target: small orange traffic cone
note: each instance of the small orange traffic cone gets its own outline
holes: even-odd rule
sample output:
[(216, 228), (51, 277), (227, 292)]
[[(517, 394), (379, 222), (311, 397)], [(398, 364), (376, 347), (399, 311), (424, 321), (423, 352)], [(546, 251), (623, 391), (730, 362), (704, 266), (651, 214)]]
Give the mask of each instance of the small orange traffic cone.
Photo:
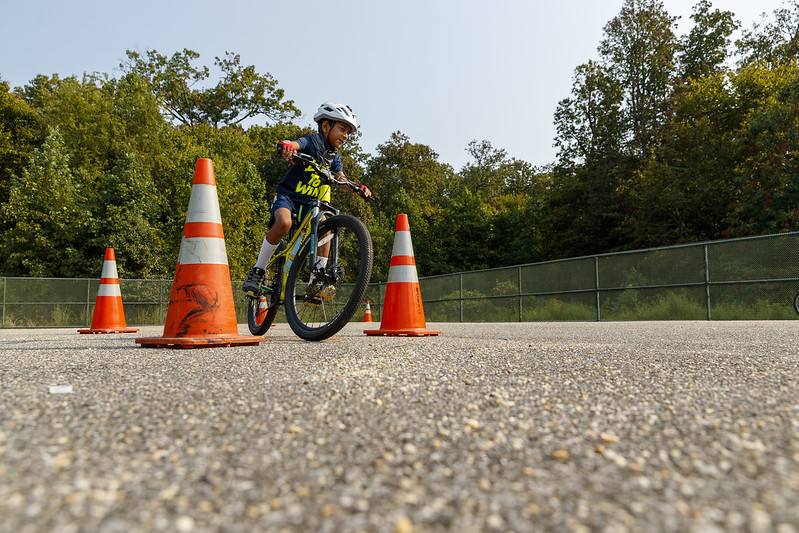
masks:
[(265, 315), (267, 311), (268, 305), (267, 299), (265, 297), (261, 297), (259, 301), (259, 306), (258, 311), (256, 315), (256, 322), (259, 326), (263, 323)]
[[(260, 298), (258, 311), (255, 318), (255, 323), (259, 326), (262, 324), (265, 318), (269, 304), (267, 298), (262, 295)], [(270, 327), (274, 327), (277, 325), (273, 322)]]
[(134, 340), (144, 347), (173, 348), (214, 347), (237, 345), (254, 345), (264, 340), (264, 336), (239, 336), (220, 211), (212, 161), (208, 159), (199, 159), (196, 164), (194, 179), (165, 323), (163, 337), (138, 338)]
[(367, 303), (365, 309), (365, 313), (363, 322), (373, 322), (372, 318), (370, 306), (370, 303), (367, 299)]
[(106, 248), (104, 260), (90, 329), (79, 329), (78, 333), (86, 334), (109, 333), (128, 333), (137, 332), (139, 328), (127, 328), (124, 313), (114, 252), (113, 248)]
[(377, 330), (367, 330), (363, 332), (370, 336), (382, 335), (391, 336), (438, 336), (442, 331), (427, 330), (421, 296), (407, 215), (401, 213), (398, 217), (385, 297), (381, 318), (381, 327)]

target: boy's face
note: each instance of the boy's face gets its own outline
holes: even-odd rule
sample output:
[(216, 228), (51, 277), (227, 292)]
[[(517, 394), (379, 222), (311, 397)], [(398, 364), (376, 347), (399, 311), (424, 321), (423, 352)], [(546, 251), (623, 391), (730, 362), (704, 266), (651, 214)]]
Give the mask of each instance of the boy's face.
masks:
[(346, 124), (342, 122), (337, 122), (331, 127), (329, 122), (325, 121), (323, 124), (323, 131), (327, 130), (327, 140), (335, 149), (339, 149), (346, 141), (350, 133), (350, 127)]

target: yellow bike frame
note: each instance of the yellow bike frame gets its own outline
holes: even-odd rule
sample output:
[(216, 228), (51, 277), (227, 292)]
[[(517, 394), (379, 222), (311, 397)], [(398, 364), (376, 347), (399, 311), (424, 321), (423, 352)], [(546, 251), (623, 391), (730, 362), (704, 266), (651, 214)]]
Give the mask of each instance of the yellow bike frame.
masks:
[[(282, 252), (274, 254), (269, 263), (270, 266), (281, 257), (285, 258), (283, 268), (281, 274), (282, 279), (280, 301), (285, 301), (286, 283), (287, 277), (296, 256), (307, 240), (311, 238), (311, 255), (310, 264), (314, 265), (316, 257), (316, 249), (332, 237), (331, 235), (318, 243), (315, 242), (318, 225), (321, 218), (327, 211), (320, 213), (320, 208), (317, 203), (310, 211), (295, 230), (293, 236), (288, 242), (286, 247)], [(324, 185), (321, 187), (327, 187), (329, 191), (329, 185)]]

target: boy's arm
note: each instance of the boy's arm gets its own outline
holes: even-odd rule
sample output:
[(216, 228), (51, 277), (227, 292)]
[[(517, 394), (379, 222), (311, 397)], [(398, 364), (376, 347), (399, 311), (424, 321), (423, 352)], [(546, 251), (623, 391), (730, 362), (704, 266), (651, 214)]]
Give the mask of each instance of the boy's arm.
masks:
[[(371, 197), (371, 193), (370, 189), (366, 186), (359, 183), (355, 183), (360, 187), (360, 194), (365, 198)], [(356, 193), (351, 188), (346, 185), (339, 185), (339, 188), (343, 190), (348, 190), (351, 192)], [(337, 176), (347, 179), (342, 170), (336, 173)]]

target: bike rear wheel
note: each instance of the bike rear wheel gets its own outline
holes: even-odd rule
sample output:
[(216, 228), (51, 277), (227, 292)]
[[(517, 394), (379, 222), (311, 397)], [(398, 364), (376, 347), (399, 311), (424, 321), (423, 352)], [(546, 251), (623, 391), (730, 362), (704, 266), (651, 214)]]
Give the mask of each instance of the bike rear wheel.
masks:
[(799, 291), (794, 297), (793, 302), (793, 306), (795, 311), (799, 316)]
[[(280, 305), (281, 279), (283, 266), (285, 261), (283, 257), (281, 257), (270, 264), (267, 268), (267, 279), (270, 280), (268, 293), (262, 295), (258, 298), (249, 298), (248, 311), (248, 325), (250, 332), (254, 335), (264, 335), (269, 329), (273, 323)], [(276, 253), (279, 253), (285, 246), (282, 242)]]
[(295, 334), (306, 340), (319, 341), (329, 338), (347, 324), (359, 307), (365, 295), (371, 275), (373, 259), (372, 242), (368, 230), (361, 221), (351, 215), (337, 215), (327, 219), (320, 224), (318, 231), (320, 247), (325, 244), (327, 233), (331, 245), (330, 258), (325, 269), (327, 277), (327, 284), (335, 289), (325, 294), (324, 299), (317, 296), (309, 297), (307, 293), (312, 273), (310, 246), (306, 242), (295, 258), (287, 277), (285, 307), (287, 320)]

